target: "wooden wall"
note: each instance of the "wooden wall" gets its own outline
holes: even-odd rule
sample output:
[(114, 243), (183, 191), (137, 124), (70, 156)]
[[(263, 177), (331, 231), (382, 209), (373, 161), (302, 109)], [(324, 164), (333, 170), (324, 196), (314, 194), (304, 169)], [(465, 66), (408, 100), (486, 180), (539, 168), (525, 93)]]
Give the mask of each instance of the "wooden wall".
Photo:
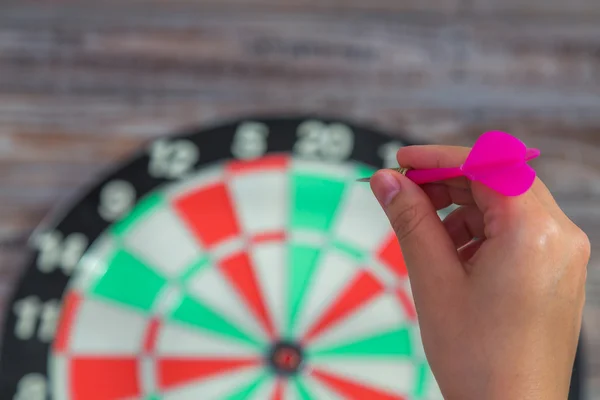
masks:
[[(48, 211), (147, 140), (185, 126), (254, 113), (297, 113), (318, 112), (347, 118), (421, 141), (470, 145), (485, 129), (504, 129), (543, 151), (535, 166), (565, 210), (589, 235), (596, 250), (600, 242), (600, 5), (596, 0), (409, 0), (285, 0), (155, 1), (141, 2), (4, 2), (0, 7), (0, 278), (0, 306), (4, 303), (24, 265), (26, 237)], [(595, 251), (590, 266), (586, 319), (591, 391), (600, 392), (600, 260)]]

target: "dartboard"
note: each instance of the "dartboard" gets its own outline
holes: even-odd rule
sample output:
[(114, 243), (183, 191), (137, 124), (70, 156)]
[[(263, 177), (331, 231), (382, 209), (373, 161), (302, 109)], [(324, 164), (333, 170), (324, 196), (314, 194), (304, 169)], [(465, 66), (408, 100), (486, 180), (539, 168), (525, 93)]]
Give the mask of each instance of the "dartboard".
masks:
[(368, 184), (355, 182), (382, 167), (397, 166), (396, 151), (409, 142), (335, 119), (304, 117), (300, 118), (250, 118), (161, 138), (148, 143), (133, 159), (113, 171), (66, 210), (57, 213), (32, 236), (31, 246), (34, 256), (9, 309), (3, 342), (0, 396), (4, 399), (25, 400), (218, 400), (437, 399), (441, 397), (423, 351), (407, 273), (399, 245)]

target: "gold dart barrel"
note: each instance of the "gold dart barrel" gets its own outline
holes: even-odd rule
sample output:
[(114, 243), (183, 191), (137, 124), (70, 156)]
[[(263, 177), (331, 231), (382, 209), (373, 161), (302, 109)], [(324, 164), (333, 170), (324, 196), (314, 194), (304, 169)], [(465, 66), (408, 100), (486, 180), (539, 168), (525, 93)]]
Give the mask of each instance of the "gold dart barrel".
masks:
[[(401, 173), (402, 175), (406, 175), (406, 173), (412, 168), (404, 167), (400, 167), (396, 168), (387, 168), (388, 170), (392, 170)], [(362, 178), (355, 180), (358, 182), (369, 182), (371, 178), (372, 177), (365, 177), (367, 178)]]

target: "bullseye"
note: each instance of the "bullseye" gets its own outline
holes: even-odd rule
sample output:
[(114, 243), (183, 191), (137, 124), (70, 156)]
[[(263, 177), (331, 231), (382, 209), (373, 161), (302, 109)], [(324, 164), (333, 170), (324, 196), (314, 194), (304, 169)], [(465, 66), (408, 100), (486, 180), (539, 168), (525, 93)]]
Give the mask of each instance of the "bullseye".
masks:
[(270, 352), (268, 361), (275, 372), (281, 375), (289, 375), (297, 373), (302, 366), (303, 360), (303, 352), (300, 347), (292, 343), (279, 342), (274, 345), (272, 351)]

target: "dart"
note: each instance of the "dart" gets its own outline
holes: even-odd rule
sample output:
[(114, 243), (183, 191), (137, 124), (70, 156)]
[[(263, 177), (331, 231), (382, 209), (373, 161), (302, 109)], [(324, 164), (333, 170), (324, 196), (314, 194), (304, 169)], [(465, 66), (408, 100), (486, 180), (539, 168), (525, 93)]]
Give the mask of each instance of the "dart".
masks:
[[(535, 170), (526, 163), (539, 156), (540, 150), (533, 148), (527, 148), (523, 142), (507, 133), (499, 131), (490, 131), (481, 135), (473, 146), (465, 162), (461, 166), (446, 168), (420, 169), (414, 169), (403, 167), (391, 169), (403, 174), (417, 184), (429, 183), (457, 177), (464, 176), (473, 181), (478, 181), (505, 196), (517, 196), (526, 192), (534, 182), (536, 175)], [(357, 180), (363, 182), (369, 182), (371, 177)]]

